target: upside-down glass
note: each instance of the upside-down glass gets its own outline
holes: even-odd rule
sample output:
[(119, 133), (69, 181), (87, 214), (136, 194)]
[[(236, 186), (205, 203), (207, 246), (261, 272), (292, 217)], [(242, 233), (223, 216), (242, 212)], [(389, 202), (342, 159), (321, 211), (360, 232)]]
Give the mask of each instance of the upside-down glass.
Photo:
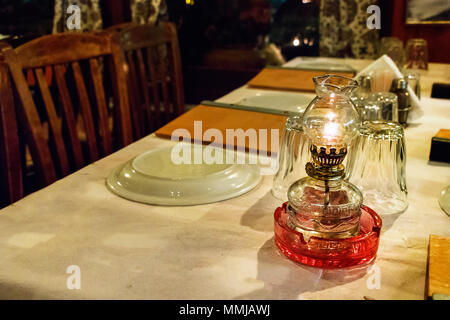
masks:
[(377, 92), (369, 95), (368, 99), (371, 101), (378, 101), (381, 105), (381, 116), (378, 120), (382, 120), (389, 121), (398, 122), (398, 99), (396, 94), (389, 92)]
[(428, 70), (428, 50), (427, 41), (424, 39), (417, 38), (408, 40), (406, 47), (406, 61), (405, 68), (410, 69), (419, 69)]
[(278, 170), (273, 179), (272, 194), (277, 198), (284, 201), (287, 201), (287, 190), (293, 183), (305, 175), (305, 166), (310, 157), (309, 148), (309, 141), (307, 136), (303, 133), (302, 124), (302, 115), (288, 117), (282, 137), (279, 154), (278, 165)]
[(415, 93), (420, 100), (421, 97), (421, 93), (420, 78), (420, 74), (418, 70), (410, 69), (404, 69), (403, 74), (406, 79), (408, 84)]
[(406, 160), (406, 156), (403, 127), (399, 123), (384, 121), (364, 121), (360, 129), (360, 133), (352, 144), (353, 151), (350, 155), (348, 162), (347, 175), (348, 180), (357, 186), (363, 192), (364, 203), (376, 211), (380, 214), (389, 214), (400, 213), (406, 210), (408, 205), (407, 198), (407, 190), (405, 174)]
[(403, 42), (399, 39), (395, 37), (383, 37), (380, 43), (379, 56), (381, 56), (385, 54), (389, 56), (397, 65), (400, 69), (403, 65), (405, 60), (404, 48), (403, 47)]
[(444, 212), (448, 215), (450, 216), (450, 185), (449, 185), (442, 190), (439, 199), (439, 204)]
[(361, 121), (373, 121), (380, 120), (382, 117), (382, 103), (376, 100), (370, 99), (367, 97), (365, 98), (361, 98), (352, 100), (356, 108), (357, 109), (361, 119)]
[(389, 121), (398, 122), (398, 100), (397, 96), (393, 93), (387, 92), (378, 92), (374, 93), (371, 93), (365, 96), (364, 98), (358, 97), (353, 98), (352, 100), (356, 107), (360, 115), (362, 121), (373, 121), (382, 120)]

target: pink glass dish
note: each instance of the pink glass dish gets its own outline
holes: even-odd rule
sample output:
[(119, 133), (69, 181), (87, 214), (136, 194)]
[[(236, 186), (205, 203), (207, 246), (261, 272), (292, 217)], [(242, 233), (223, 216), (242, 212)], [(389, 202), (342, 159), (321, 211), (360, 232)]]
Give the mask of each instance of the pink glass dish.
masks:
[(369, 263), (375, 259), (378, 248), (380, 233), (382, 222), (380, 217), (373, 210), (366, 206), (362, 205), (361, 210), (360, 231), (358, 235), (350, 238), (342, 239), (325, 239), (311, 236), (306, 243), (302, 234), (296, 231), (287, 226), (286, 221), (288, 214), (286, 210), (287, 203), (283, 203), (282, 207), (277, 208), (274, 214), (275, 242), (280, 251), (290, 259), (296, 262), (310, 266), (322, 268), (342, 268)]

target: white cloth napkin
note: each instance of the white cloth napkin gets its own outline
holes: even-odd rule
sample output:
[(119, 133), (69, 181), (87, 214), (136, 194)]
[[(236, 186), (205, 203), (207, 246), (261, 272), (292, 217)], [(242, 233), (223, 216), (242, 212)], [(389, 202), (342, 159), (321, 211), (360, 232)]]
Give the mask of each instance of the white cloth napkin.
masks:
[[(362, 75), (370, 76), (372, 79), (372, 92), (385, 92), (389, 91), (391, 84), (393, 79), (403, 77), (403, 75), (400, 71), (396, 65), (389, 56), (383, 55), (378, 59), (365, 68), (356, 75), (355, 79), (357, 79)], [(411, 109), (408, 116), (408, 121), (413, 121), (423, 116), (424, 113), (418, 98), (410, 86), (408, 84), (408, 91), (410, 96), (411, 102)]]

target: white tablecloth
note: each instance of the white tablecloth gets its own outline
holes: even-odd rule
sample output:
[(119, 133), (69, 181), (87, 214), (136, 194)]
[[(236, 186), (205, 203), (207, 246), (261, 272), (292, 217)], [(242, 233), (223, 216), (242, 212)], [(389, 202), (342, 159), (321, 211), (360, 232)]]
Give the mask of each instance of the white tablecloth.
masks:
[[(439, 207), (437, 200), (441, 189), (450, 183), (450, 166), (442, 164), (427, 164), (431, 138), (441, 128), (450, 128), (450, 101), (423, 98), (426, 116), (406, 130), (407, 158), (407, 177), (410, 205), (405, 213), (384, 217), (378, 259), (368, 272), (359, 269), (330, 271), (296, 265), (278, 253), (273, 242), (273, 211), (280, 203), (270, 193), (272, 177), (266, 175), (258, 187), (241, 197), (213, 204), (187, 207), (161, 207), (135, 203), (116, 196), (105, 188), (105, 178), (112, 169), (144, 151), (172, 143), (151, 135), (43, 189), (0, 211), (0, 298), (176, 299), (362, 299), (366, 296), (377, 299), (422, 299), (424, 295), (428, 237), (431, 233), (450, 237), (450, 219)], [(66, 272), (70, 264), (79, 266), (81, 273), (81, 289), (68, 289), (66, 283), (69, 276)], [(379, 290), (373, 284), (375, 275), (380, 281)], [(251, 89), (241, 88), (242, 93), (251, 94)]]

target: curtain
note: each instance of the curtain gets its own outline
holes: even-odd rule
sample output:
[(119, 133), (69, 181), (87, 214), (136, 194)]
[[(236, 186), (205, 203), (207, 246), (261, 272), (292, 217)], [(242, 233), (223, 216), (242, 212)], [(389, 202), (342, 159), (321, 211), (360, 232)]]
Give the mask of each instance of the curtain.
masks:
[(375, 58), (378, 44), (379, 34), (379, 30), (375, 29), (368, 29), (366, 25), (367, 19), (369, 15), (366, 10), (369, 5), (377, 4), (377, 0), (320, 0), (319, 28), (320, 38), (320, 55), (334, 57), (350, 57), (364, 59), (368, 59)]
[[(102, 30), (102, 20), (100, 7), (99, 2), (101, 0), (55, 0), (54, 20), (53, 25), (53, 33), (56, 33), (70, 31), (77, 31), (82, 32), (87, 31)], [(78, 29), (70, 30), (67, 27), (67, 22), (69, 18), (73, 13), (67, 13), (67, 8), (71, 5), (77, 5), (80, 9), (80, 25), (81, 29), (77, 30)]]
[(139, 24), (143, 24), (147, 23), (151, 24), (155, 24), (157, 20), (168, 20), (168, 15), (166, 1), (164, 0), (131, 0), (131, 8), (132, 22)]

